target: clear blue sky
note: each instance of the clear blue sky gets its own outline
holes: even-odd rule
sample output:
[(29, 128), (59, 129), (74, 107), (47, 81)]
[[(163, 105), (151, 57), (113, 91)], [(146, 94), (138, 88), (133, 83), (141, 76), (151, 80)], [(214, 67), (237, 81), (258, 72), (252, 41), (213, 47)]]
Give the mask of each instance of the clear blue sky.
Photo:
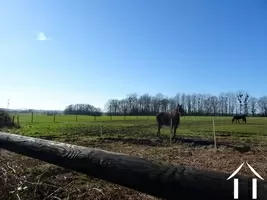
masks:
[(159, 92), (168, 96), (173, 96), (178, 92), (191, 93), (195, 92), (217, 94), (221, 92), (244, 90), (257, 97), (267, 94), (267, 1), (261, 0), (225, 0), (221, 1), (209, 0), (160, 0), (79, 0), (75, 1), (57, 0), (41, 0), (35, 1), (23, 0), (1, 0), (0, 7), (0, 66), (1, 70), (0, 89), (0, 107), (6, 107), (7, 99), (11, 99), (10, 108), (21, 108), (64, 109), (66, 105), (74, 103), (89, 103), (102, 109), (109, 98), (124, 98), (127, 94), (135, 92), (138, 94), (149, 93), (153, 95)]

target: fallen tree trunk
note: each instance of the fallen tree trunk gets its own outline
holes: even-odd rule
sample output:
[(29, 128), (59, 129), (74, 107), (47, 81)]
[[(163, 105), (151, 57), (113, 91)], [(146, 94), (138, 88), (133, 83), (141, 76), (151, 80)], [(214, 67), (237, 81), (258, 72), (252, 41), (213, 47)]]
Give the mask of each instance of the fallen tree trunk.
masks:
[[(195, 200), (201, 198), (206, 199), (230, 200), (234, 199), (233, 192), (233, 179), (226, 181), (230, 174), (218, 172), (209, 172), (190, 167), (158, 162), (137, 157), (100, 150), (62, 143), (18, 135), (0, 132), (0, 147), (7, 150), (37, 159), (98, 178), (104, 180), (164, 199), (187, 200)], [(239, 178), (239, 199), (252, 199), (252, 195), (251, 178), (240, 176), (235, 176)], [(267, 199), (267, 182), (258, 180), (258, 197), (261, 199)]]

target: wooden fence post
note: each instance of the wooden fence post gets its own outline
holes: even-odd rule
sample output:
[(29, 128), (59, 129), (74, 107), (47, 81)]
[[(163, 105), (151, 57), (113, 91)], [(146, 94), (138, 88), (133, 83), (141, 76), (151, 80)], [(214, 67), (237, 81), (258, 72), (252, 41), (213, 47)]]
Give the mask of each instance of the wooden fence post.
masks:
[(212, 120), (213, 130), (214, 144), (215, 149), (217, 149), (216, 141), (216, 137), (215, 128), (214, 117)]
[(31, 114), (31, 123), (33, 123), (33, 111)]
[(103, 129), (103, 123), (101, 123), (100, 128), (100, 136), (102, 139)]
[(169, 137), (170, 141), (170, 145), (171, 145), (172, 135), (172, 119), (171, 117), (170, 128), (170, 139)]
[(19, 115), (17, 115), (17, 124), (20, 125)]

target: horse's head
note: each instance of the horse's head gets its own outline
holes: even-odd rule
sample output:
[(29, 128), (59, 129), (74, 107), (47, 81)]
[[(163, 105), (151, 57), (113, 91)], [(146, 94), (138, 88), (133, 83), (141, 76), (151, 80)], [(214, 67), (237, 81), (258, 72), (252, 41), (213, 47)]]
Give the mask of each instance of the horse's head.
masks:
[(178, 104), (176, 110), (176, 111), (180, 113), (181, 116), (184, 116), (185, 112), (185, 111), (182, 105)]

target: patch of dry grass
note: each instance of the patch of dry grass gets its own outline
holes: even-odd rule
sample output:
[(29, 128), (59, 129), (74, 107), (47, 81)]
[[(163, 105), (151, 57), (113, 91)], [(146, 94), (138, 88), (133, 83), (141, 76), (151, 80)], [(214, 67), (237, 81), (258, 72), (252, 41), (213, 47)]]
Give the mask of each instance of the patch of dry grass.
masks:
[[(54, 199), (106, 199), (134, 199), (151, 200), (157, 198), (146, 195), (130, 189), (113, 184), (62, 168), (37, 160), (6, 151), (1, 150), (0, 163), (0, 195), (1, 199), (9, 200), (14, 199), (43, 199), (47, 200)], [(76, 141), (75, 143), (82, 146), (95, 147), (110, 151), (128, 154), (150, 159), (154, 159), (184, 165), (193, 166), (201, 169), (231, 173), (244, 161), (248, 162), (264, 179), (267, 178), (267, 170), (266, 168), (267, 160), (266, 155), (267, 147), (254, 147), (251, 151), (244, 153), (239, 152), (229, 148), (221, 147), (216, 150), (211, 146), (193, 147), (187, 144), (174, 144), (170, 146), (149, 146), (144, 144), (140, 145), (127, 142), (102, 140), (84, 140)], [(248, 176), (252, 176), (252, 174), (246, 166), (241, 170), (240, 174)]]
[(10, 200), (17, 199), (33, 199), (31, 200), (40, 199), (46, 200), (57, 199), (67, 199), (71, 200), (84, 199), (97, 199), (101, 200), (116, 199), (145, 199), (150, 200), (155, 198), (135, 191), (130, 189), (113, 184), (78, 173), (37, 160), (6, 151), (1, 150), (0, 165), (0, 199)]

